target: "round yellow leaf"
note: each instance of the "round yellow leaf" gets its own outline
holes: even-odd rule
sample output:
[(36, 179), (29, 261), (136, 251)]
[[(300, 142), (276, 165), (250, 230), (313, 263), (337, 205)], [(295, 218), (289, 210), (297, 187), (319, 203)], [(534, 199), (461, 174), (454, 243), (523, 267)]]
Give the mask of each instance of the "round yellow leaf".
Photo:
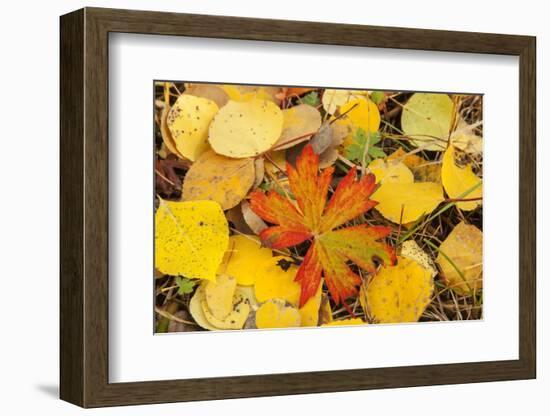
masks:
[(398, 257), (398, 265), (381, 268), (368, 284), (366, 291), (366, 304), (369, 313), (377, 323), (394, 323), (417, 322), (430, 302), (434, 287), (434, 282), (430, 272), (414, 261), (403, 257)]
[(299, 301), (301, 288), (299, 283), (294, 281), (298, 267), (291, 263), (292, 259), (282, 256), (277, 256), (269, 259), (261, 264), (257, 269), (256, 273), (255, 294), (258, 302), (264, 302), (270, 299), (277, 298), (282, 299), (293, 305), (298, 305)]
[(340, 320), (335, 320), (325, 324), (321, 325), (322, 327), (347, 326), (360, 325), (364, 325), (367, 323), (362, 320), (363, 319), (357, 318), (350, 318), (346, 319)]
[(206, 318), (203, 311), (202, 304), (205, 298), (204, 287), (205, 286), (201, 285), (196, 289), (195, 293), (191, 299), (189, 305), (189, 310), (193, 318), (198, 325), (203, 328), (209, 330), (216, 330), (220, 329), (211, 324)]
[(394, 160), (375, 159), (368, 165), (368, 169), (375, 175), (377, 183), (414, 183), (414, 178), (413, 174), (411, 171), (404, 163)]
[(170, 132), (177, 151), (182, 155), (192, 161), (195, 161), (209, 147), (207, 142), (209, 125), (218, 111), (218, 107), (215, 102), (205, 98), (197, 97), (187, 94), (183, 94), (178, 98), (168, 114), (166, 123)]
[(455, 106), (452, 100), (447, 94), (439, 93), (415, 93), (409, 98), (408, 102), (404, 105), (401, 117), (401, 124), (403, 132), (412, 139), (411, 141), (415, 146), (434, 151), (441, 151), (445, 149), (453, 121), (455, 110)]
[(232, 307), (228, 315), (222, 319), (220, 319), (213, 315), (212, 311), (210, 310), (206, 299), (202, 300), (201, 305), (204, 316), (209, 323), (216, 328), (223, 329), (242, 329), (249, 315), (251, 309), (249, 300), (246, 298), (245, 294), (237, 288), (234, 294)]
[(258, 329), (277, 328), (299, 327), (301, 323), (301, 319), (299, 311), (294, 307), (286, 304), (285, 300), (279, 299), (270, 299), (261, 305), (256, 312), (256, 325)]
[(322, 98), (322, 104), (325, 111), (329, 114), (334, 114), (338, 109), (340, 107), (352, 100), (359, 99), (368, 99), (368, 91), (360, 90), (329, 89), (325, 89)]
[[(280, 137), (272, 148), (279, 150), (285, 149), (293, 146), (297, 144), (310, 139), (312, 134), (318, 131), (322, 122), (320, 113), (316, 108), (305, 104), (301, 104), (282, 111), (284, 119), (283, 130)], [(306, 134), (311, 133), (310, 136)]]
[(440, 246), (438, 256), (436, 260), (441, 268), (442, 275), (447, 285), (459, 294), (466, 294), (478, 292), (482, 287), (482, 267), (483, 233), (476, 227), (462, 222), (457, 224)]
[[(482, 198), (483, 193), (481, 184), (482, 180), (474, 174), (470, 165), (468, 165), (463, 168), (458, 167), (455, 162), (454, 150), (454, 146), (449, 146), (444, 155), (441, 172), (442, 183), (445, 190), (450, 198), (466, 199), (475, 198)], [(465, 201), (457, 202), (456, 206), (463, 210), (469, 211), (474, 209), (482, 203), (481, 199), (473, 201)]]
[(236, 279), (232, 276), (225, 274), (218, 275), (216, 281), (207, 281), (204, 288), (205, 294), (205, 299), (209, 310), (216, 319), (224, 319), (228, 316), (232, 309), (233, 303), (233, 298), (237, 285)]
[(227, 221), (219, 204), (213, 201), (197, 201), (181, 202), (165, 201), (161, 199), (155, 215), (155, 267), (160, 271), (166, 274), (184, 276), (188, 278), (215, 280), (217, 271), (229, 242)]
[(377, 191), (373, 194), (372, 199), (380, 203), (375, 208), (386, 218), (396, 223), (406, 224), (415, 221), (424, 214), (429, 214), (444, 200), (441, 185), (429, 182), (419, 182), (417, 183), (390, 183), (382, 184)]
[(229, 238), (229, 244), (222, 263), (219, 269), (219, 273), (227, 274), (235, 277), (239, 285), (249, 286), (255, 283), (259, 272), (262, 268), (264, 263), (272, 258), (272, 250), (261, 246), (260, 238), (254, 236), (234, 235)]
[(255, 170), (254, 159), (250, 158), (242, 159), (234, 159), (219, 155), (210, 150), (203, 153), (191, 167), (184, 178), (182, 189), (182, 200), (210, 200), (218, 202), (224, 211), (239, 204), (245, 197), (255, 181)]
[(346, 115), (336, 121), (336, 123), (349, 127), (352, 131), (349, 135), (353, 134), (356, 129), (361, 128), (366, 132), (377, 132), (380, 125), (381, 117), (377, 106), (371, 100), (364, 98), (357, 98), (349, 101), (340, 107), (340, 113)]
[(283, 114), (279, 107), (270, 101), (254, 99), (246, 102), (230, 101), (219, 111), (210, 125), (209, 134), (209, 142), (216, 153), (235, 158), (243, 158), (256, 156), (270, 149), (280, 137), (283, 127)]

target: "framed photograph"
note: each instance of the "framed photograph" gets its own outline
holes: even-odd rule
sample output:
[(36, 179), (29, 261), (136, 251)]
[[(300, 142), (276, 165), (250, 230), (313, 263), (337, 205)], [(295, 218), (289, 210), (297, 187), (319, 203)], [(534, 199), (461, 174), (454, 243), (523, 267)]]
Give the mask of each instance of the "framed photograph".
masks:
[(535, 281), (535, 116), (535, 37), (106, 9), (84, 8), (61, 17), (61, 330), (61, 399), (85, 407), (92, 407), (525, 379), (536, 378)]

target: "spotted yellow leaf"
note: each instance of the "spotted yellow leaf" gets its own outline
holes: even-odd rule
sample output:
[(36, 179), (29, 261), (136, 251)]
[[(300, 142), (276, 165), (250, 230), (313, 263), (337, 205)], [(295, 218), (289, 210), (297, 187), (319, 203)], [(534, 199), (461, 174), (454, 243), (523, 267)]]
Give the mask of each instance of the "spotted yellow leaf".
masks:
[(185, 277), (212, 280), (216, 280), (216, 272), (221, 262), (228, 245), (228, 224), (220, 205), (213, 201), (194, 201), (178, 202), (161, 200), (155, 215), (155, 267), (163, 273), (173, 275), (180, 275)]
[(362, 294), (365, 298), (369, 315), (378, 323), (401, 323), (418, 321), (425, 309), (429, 305), (434, 288), (434, 282), (430, 272), (413, 260), (399, 256), (396, 266), (382, 268), (370, 281)]
[(244, 102), (229, 101), (216, 115), (210, 125), (209, 134), (209, 142), (216, 153), (234, 158), (243, 158), (256, 156), (270, 149), (280, 137), (283, 127), (283, 114), (279, 107), (270, 101), (254, 99)]
[(439, 247), (439, 253), (436, 260), (440, 267), (442, 276), (448, 286), (456, 292), (462, 294), (474, 293), (478, 291), (482, 288), (482, 267), (483, 233), (475, 226), (460, 222), (455, 227)]
[(178, 97), (178, 98), (168, 114), (166, 123), (171, 135), (177, 151), (182, 155), (192, 161), (195, 161), (209, 146), (207, 141), (209, 126), (214, 116), (218, 111), (218, 107), (215, 102), (205, 98), (192, 96), (193, 95), (184, 94)]
[(245, 197), (255, 181), (255, 171), (254, 159), (250, 158), (238, 159), (231, 158), (217, 154), (210, 149), (202, 154), (190, 168), (187, 173), (183, 182), (182, 191), (182, 200), (212, 200), (218, 202), (224, 211), (239, 204)]

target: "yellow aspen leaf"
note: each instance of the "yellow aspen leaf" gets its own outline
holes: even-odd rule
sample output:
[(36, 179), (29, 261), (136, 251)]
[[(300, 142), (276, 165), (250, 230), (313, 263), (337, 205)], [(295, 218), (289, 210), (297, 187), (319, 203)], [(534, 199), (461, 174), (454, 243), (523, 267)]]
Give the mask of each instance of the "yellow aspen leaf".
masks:
[(428, 162), (427, 160), (415, 154), (408, 154), (401, 147), (386, 158), (389, 161), (400, 161), (412, 171), (415, 181), (420, 182), (428, 182), (441, 183), (441, 163)]
[(272, 258), (272, 252), (269, 248), (262, 247), (259, 238), (255, 236), (234, 235), (229, 238), (229, 244), (219, 269), (219, 274), (227, 274), (235, 277), (239, 285), (249, 286), (255, 283), (259, 272), (264, 263)]
[(375, 159), (368, 165), (368, 169), (375, 175), (377, 183), (414, 183), (414, 178), (413, 174), (411, 171), (404, 163), (394, 160)]
[(304, 141), (309, 140), (313, 134), (317, 132), (321, 125), (321, 116), (319, 112), (316, 108), (306, 104), (301, 104), (282, 111), (284, 119), (283, 128), (281, 135), (273, 147), (274, 149), (279, 150), (286, 149)]
[(299, 311), (301, 318), (301, 326), (304, 327), (317, 326), (319, 319), (319, 310), (321, 305), (322, 293), (322, 284), (320, 284), (315, 295), (308, 300), (304, 306), (299, 309)]
[(220, 86), (232, 101), (243, 102), (250, 101), (255, 99), (262, 100), (267, 100), (273, 102), (278, 105), (280, 101), (277, 99), (277, 95), (281, 90), (281, 88), (277, 87), (245, 85), (232, 85), (226, 84)]
[(161, 135), (163, 139), (163, 143), (166, 148), (172, 153), (176, 155), (181, 158), (184, 156), (180, 154), (176, 147), (176, 144), (168, 127), (167, 121), (168, 115), (170, 111), (170, 107), (168, 103), (166, 103), (161, 113), (160, 127)]
[(221, 206), (223, 210), (227, 210), (239, 204), (244, 198), (254, 183), (256, 177), (256, 173), (254, 159), (250, 158), (240, 159), (235, 159), (216, 154), (211, 149), (202, 154), (190, 168), (187, 173), (184, 179), (182, 189), (182, 200), (190, 201), (195, 200), (210, 200), (218, 202)]
[(278, 328), (299, 327), (301, 323), (301, 319), (299, 311), (293, 306), (289, 305), (282, 299), (270, 299), (261, 305), (256, 312), (256, 325), (258, 329)]
[(351, 132), (344, 141), (346, 145), (348, 140), (353, 140), (353, 134), (358, 128), (362, 128), (366, 133), (379, 131), (378, 130), (381, 120), (379, 109), (373, 102), (365, 98), (358, 98), (349, 101), (340, 107), (340, 114), (345, 114), (342, 118), (337, 120), (335, 123), (340, 124), (349, 128)]
[(321, 325), (322, 327), (347, 326), (360, 325), (364, 325), (367, 323), (362, 320), (363, 319), (357, 318), (347, 318), (349, 319), (338, 320), (334, 320), (328, 323)]
[(386, 218), (395, 223), (401, 223), (406, 224), (415, 221), (422, 215), (431, 213), (444, 199), (441, 185), (429, 182), (418, 182), (414, 183), (392, 183), (382, 184), (373, 194), (372, 198), (380, 203), (374, 207), (378, 211)]
[(286, 301), (293, 305), (299, 305), (301, 287), (299, 283), (295, 281), (296, 273), (298, 269), (292, 262), (292, 259), (282, 256), (277, 256), (271, 258), (264, 262), (256, 269), (255, 295), (258, 302), (265, 302), (270, 299), (278, 298)]
[(225, 274), (217, 275), (216, 281), (207, 281), (205, 284), (205, 298), (208, 308), (214, 317), (218, 319), (224, 319), (228, 316), (232, 309), (233, 303), (233, 298), (237, 285), (237, 280), (232, 276)]
[[(455, 164), (455, 153), (454, 148), (451, 144), (445, 152), (443, 157), (443, 161), (441, 173), (442, 183), (447, 195), (451, 198), (469, 199), (472, 198), (481, 198), (483, 193), (482, 191), (481, 178), (477, 177), (472, 170), (471, 165), (467, 165), (463, 169)], [(474, 209), (482, 203), (481, 199), (473, 201), (465, 201), (457, 202), (456, 206), (463, 210), (469, 211)]]
[(214, 316), (208, 306), (206, 299), (201, 300), (201, 305), (204, 316), (209, 323), (216, 328), (221, 329), (242, 329), (249, 315), (251, 309), (250, 302), (246, 297), (244, 292), (240, 291), (238, 286), (233, 296), (233, 300), (232, 307), (228, 315), (221, 319)]
[(411, 143), (426, 150), (437, 151), (443, 151), (447, 144), (455, 113), (455, 106), (452, 100), (447, 94), (439, 93), (415, 93), (409, 98), (408, 102), (404, 105), (401, 117), (401, 124), (403, 132), (411, 138)]
[(352, 100), (359, 99), (368, 99), (368, 91), (360, 90), (329, 89), (325, 89), (322, 98), (322, 104), (325, 111), (329, 114), (333, 115), (339, 108), (347, 103)]
[(188, 278), (215, 280), (217, 271), (229, 242), (227, 221), (219, 204), (213, 201), (195, 201), (181, 202), (165, 201), (160, 198), (160, 204), (155, 215), (155, 267), (160, 271), (166, 274), (184, 276)]
[(401, 246), (401, 256), (415, 261), (431, 273), (432, 277), (435, 277), (437, 274), (437, 269), (434, 263), (429, 255), (413, 240), (406, 240)]
[(210, 125), (208, 141), (216, 153), (233, 158), (243, 158), (256, 156), (270, 149), (280, 137), (283, 127), (283, 114), (279, 107), (272, 102), (264, 100), (254, 99), (244, 102), (229, 101), (216, 115)]
[(187, 84), (184, 94), (187, 94), (208, 99), (216, 103), (219, 109), (222, 107), (228, 102), (229, 98), (228, 94), (218, 85), (213, 84)]
[(192, 161), (194, 161), (205, 151), (209, 148), (207, 140), (209, 126), (216, 113), (218, 112), (218, 107), (215, 102), (205, 98), (197, 97), (183, 93), (177, 100), (167, 116), (167, 125), (169, 129), (177, 150), (180, 154)]
[(367, 308), (369, 313), (377, 323), (394, 323), (417, 322), (430, 302), (434, 287), (434, 282), (430, 272), (413, 260), (399, 256), (397, 265), (383, 268), (370, 280), (365, 291)]
[(455, 227), (439, 247), (439, 253), (436, 261), (440, 266), (442, 276), (447, 285), (459, 294), (468, 294), (478, 292), (482, 287), (482, 266), (483, 234), (477, 227), (461, 222), (455, 226)]
[(195, 293), (191, 299), (189, 305), (189, 310), (193, 318), (198, 325), (203, 328), (209, 330), (216, 330), (220, 329), (211, 324), (206, 318), (202, 307), (202, 303), (205, 299), (205, 292), (204, 287), (205, 286), (201, 285), (196, 289)]

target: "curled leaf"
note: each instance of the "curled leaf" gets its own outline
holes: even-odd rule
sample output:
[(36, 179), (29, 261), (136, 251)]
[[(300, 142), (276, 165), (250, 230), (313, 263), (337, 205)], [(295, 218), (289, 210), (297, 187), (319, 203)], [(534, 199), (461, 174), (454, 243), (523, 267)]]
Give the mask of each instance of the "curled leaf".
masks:
[(401, 256), (415, 261), (425, 269), (429, 271), (434, 278), (437, 274), (437, 269), (433, 261), (429, 255), (413, 240), (408, 240), (403, 242), (401, 246)]
[(237, 287), (233, 295), (232, 306), (229, 313), (225, 317), (221, 319), (214, 316), (207, 303), (206, 299), (201, 301), (201, 306), (204, 317), (209, 324), (218, 329), (242, 329), (249, 315), (251, 309), (250, 302), (246, 297), (245, 293), (243, 292)]
[(205, 284), (205, 299), (209, 310), (216, 319), (224, 319), (228, 316), (232, 309), (233, 303), (233, 298), (237, 285), (237, 280), (232, 276), (225, 274), (218, 275), (216, 281), (207, 281)]

